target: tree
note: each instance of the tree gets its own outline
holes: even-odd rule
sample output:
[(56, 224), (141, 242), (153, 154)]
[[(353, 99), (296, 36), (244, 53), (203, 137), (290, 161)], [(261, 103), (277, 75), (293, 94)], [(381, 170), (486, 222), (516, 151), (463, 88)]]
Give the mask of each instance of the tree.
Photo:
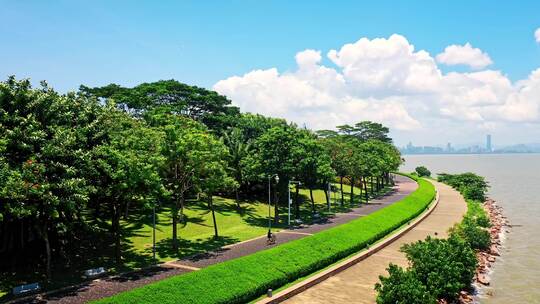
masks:
[(338, 133), (345, 136), (352, 137), (356, 138), (362, 142), (369, 140), (376, 140), (387, 143), (391, 143), (392, 139), (388, 135), (390, 129), (386, 127), (379, 123), (368, 121), (362, 121), (352, 126), (348, 125), (344, 125), (338, 126)]
[(401, 250), (405, 253), (410, 263), (410, 267), (418, 279), (436, 299), (444, 298), (450, 300), (454, 300), (460, 291), (471, 283), (476, 267), (477, 260), (474, 252), (468, 244), (463, 239), (451, 234), (448, 239), (437, 239), (429, 237), (426, 240), (404, 245)]
[(354, 136), (362, 141), (373, 140), (378, 140), (385, 143), (391, 143), (392, 139), (388, 136), (389, 128), (384, 126), (379, 123), (368, 121), (361, 121), (363, 122), (356, 123), (354, 127)]
[(405, 304), (409, 303), (422, 304), (435, 304), (437, 299), (430, 294), (427, 289), (417, 277), (413, 271), (407, 270), (391, 263), (387, 269), (389, 274), (387, 277), (379, 276), (380, 282), (375, 285), (375, 289), (378, 293), (376, 301), (379, 304)]
[(200, 174), (201, 178), (200, 183), (201, 190), (205, 193), (208, 200), (208, 206), (211, 211), (212, 215), (214, 230), (214, 237), (218, 238), (218, 229), (213, 202), (213, 196), (217, 191), (222, 190), (235, 189), (238, 185), (234, 179), (228, 176), (226, 159), (228, 156), (228, 151), (224, 145), (217, 141), (210, 141), (205, 154), (205, 161)]
[[(28, 80), (17, 81), (13, 76), (5, 82), (0, 82), (0, 178), (2, 182), (0, 186), (0, 219), (7, 228), (5, 233), (21, 233), (21, 248), (32, 242), (31, 237), (25, 237), (24, 231), (30, 231), (42, 244), (45, 260), (47, 278), (51, 278), (52, 245), (51, 239), (65, 238), (75, 232), (73, 228), (85, 222), (82, 213), (87, 202), (90, 188), (80, 167), (86, 162), (87, 152), (83, 149), (92, 143), (87, 141), (86, 135), (92, 131), (99, 108), (96, 102), (73, 94), (59, 95), (43, 81), (40, 89), (33, 89)], [(18, 255), (12, 254), (13, 259)]]
[(263, 182), (270, 176), (277, 173), (279, 177), (278, 189), (281, 194), (280, 198), (280, 202), (276, 201), (275, 206), (275, 222), (279, 222), (279, 203), (285, 205), (287, 202), (286, 194), (289, 181), (298, 174), (298, 166), (300, 162), (305, 156), (305, 150), (300, 143), (302, 136), (300, 132), (293, 126), (285, 126), (281, 127), (274, 127), (268, 130), (254, 141), (254, 152), (245, 160), (247, 178), (253, 181)]
[(251, 141), (246, 141), (244, 138), (241, 130), (237, 128), (233, 128), (227, 132), (225, 132), (222, 138), (224, 143), (229, 151), (228, 163), (232, 176), (235, 180), (238, 185), (236, 188), (235, 193), (238, 210), (241, 210), (239, 193), (238, 188), (244, 184), (244, 159), (248, 156), (251, 151)]
[(243, 113), (236, 118), (233, 128), (241, 130), (242, 136), (245, 142), (252, 142), (258, 138), (270, 129), (274, 127), (288, 127), (288, 123), (283, 119), (267, 117), (259, 114)]
[(431, 172), (425, 167), (423, 166), (418, 166), (420, 167), (416, 167), (415, 170), (418, 176), (423, 177), (429, 177), (431, 176)]
[(373, 153), (368, 149), (370, 148), (368, 145), (361, 143), (356, 139), (352, 139), (351, 143), (353, 146), (348, 169), (351, 184), (350, 199), (350, 204), (353, 205), (354, 203), (354, 186), (357, 180), (360, 182), (360, 189), (364, 188), (363, 190), (365, 197), (366, 203), (369, 200), (367, 188), (367, 184), (365, 178), (371, 174), (373, 165), (377, 163), (377, 161), (374, 157)]
[(183, 212), (187, 193), (196, 187), (202, 177), (201, 175), (210, 160), (223, 156), (219, 149), (220, 154), (212, 155), (218, 147), (223, 147), (223, 144), (215, 139), (206, 129), (203, 125), (188, 118), (182, 117), (163, 110), (150, 112), (147, 116), (147, 119), (151, 125), (165, 133), (161, 148), (161, 153), (165, 160), (161, 172), (165, 187), (171, 200), (172, 226), (172, 240), (173, 250), (178, 251), (178, 222), (183, 220)]
[[(315, 204), (313, 196), (313, 189), (322, 186), (324, 190), (327, 184), (334, 178), (335, 173), (331, 166), (331, 160), (329, 156), (325, 151), (321, 143), (311, 134), (306, 131), (303, 131), (299, 140), (302, 151), (298, 152), (302, 154), (297, 169), (297, 175), (305, 186), (307, 186), (310, 192), (310, 198), (312, 206), (312, 212), (315, 213)], [(327, 202), (329, 202), (328, 192), (325, 190)]]
[(330, 157), (331, 162), (331, 166), (334, 171), (339, 178), (340, 183), (341, 199), (341, 206), (343, 206), (344, 202), (343, 179), (348, 176), (352, 167), (351, 163), (353, 155), (353, 148), (351, 144), (347, 142), (345, 138), (341, 136), (331, 136), (321, 139), (321, 142), (327, 153)]
[(115, 258), (117, 263), (121, 264), (121, 242), (122, 234), (120, 220), (122, 210), (126, 210), (130, 203), (138, 203), (148, 207), (163, 195), (164, 190), (158, 170), (163, 166), (164, 159), (160, 152), (163, 134), (147, 126), (144, 121), (132, 119), (126, 115), (109, 107), (103, 118), (102, 123), (108, 126), (108, 140), (94, 150), (92, 155), (94, 167), (93, 171), (96, 188), (94, 195), (97, 200), (109, 207), (111, 218), (111, 229), (115, 242)]
[(187, 117), (205, 124), (208, 128), (220, 134), (228, 127), (232, 125), (239, 114), (239, 108), (231, 106), (231, 101), (218, 93), (194, 86), (190, 86), (179, 82), (175, 80), (161, 80), (156, 82), (140, 84), (132, 88), (127, 88), (114, 84), (110, 84), (106, 86), (91, 88), (84, 86), (80, 86), (80, 91), (84, 94), (94, 96), (101, 98), (114, 100), (121, 109), (125, 110), (134, 115), (139, 116), (144, 115), (145, 112), (158, 108), (164, 108), (173, 113)]
[(466, 172), (468, 173), (456, 174), (455, 175), (443, 173), (438, 174), (438, 180), (451, 186), (461, 192), (466, 199), (481, 201), (485, 201), (486, 197), (487, 190), (489, 189), (489, 185), (487, 181), (482, 177), (470, 172)]

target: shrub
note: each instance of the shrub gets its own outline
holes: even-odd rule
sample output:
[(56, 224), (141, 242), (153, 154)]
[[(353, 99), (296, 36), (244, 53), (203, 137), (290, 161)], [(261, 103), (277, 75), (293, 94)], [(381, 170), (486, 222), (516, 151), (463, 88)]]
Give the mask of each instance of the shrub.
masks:
[(489, 232), (479, 227), (473, 220), (469, 218), (465, 218), (464, 220), (456, 231), (462, 238), (468, 242), (472, 249), (476, 249), (481, 250), (487, 249), (490, 245), (491, 242)]
[(418, 166), (420, 167), (416, 167), (415, 170), (418, 176), (423, 177), (429, 177), (431, 176), (431, 172), (425, 167), (423, 166)]
[(485, 196), (489, 187), (488, 183), (486, 182), (484, 178), (473, 173), (467, 172), (469, 173), (457, 174), (452, 174), (442, 173), (438, 174), (438, 181), (445, 183), (451, 186), (457, 190), (467, 199), (481, 201), (485, 201)]
[(467, 202), (468, 208), (467, 212), (460, 224), (453, 228), (451, 233), (458, 235), (467, 241), (473, 249), (483, 250), (488, 248), (491, 242), (489, 232), (484, 229), (490, 227), (490, 223), (489, 218), (486, 212), (482, 207), (480, 202), (468, 200)]
[(169, 278), (104, 299), (97, 301), (97, 303), (215, 303), (244, 303), (252, 300), (263, 294), (270, 288), (274, 289), (321, 269), (366, 247), (420, 214), (434, 198), (435, 190), (432, 184), (420, 178), (418, 189), (402, 200), (369, 215), (307, 237), (236, 259), (213, 265), (200, 270)]
[(461, 289), (470, 285), (475, 271), (477, 261), (475, 254), (467, 242), (455, 235), (450, 235), (449, 239), (437, 239), (429, 237), (426, 240), (404, 245), (401, 250), (405, 252), (411, 266), (411, 270), (419, 281), (425, 286), (431, 295), (438, 299), (443, 298), (450, 300), (455, 299)]
[(389, 277), (379, 276), (381, 283), (375, 284), (375, 289), (378, 293), (376, 300), (378, 304), (406, 304), (410, 303), (425, 304), (431, 304), (436, 303), (436, 299), (429, 293), (427, 289), (411, 270), (403, 270), (405, 269), (391, 263), (387, 269)]

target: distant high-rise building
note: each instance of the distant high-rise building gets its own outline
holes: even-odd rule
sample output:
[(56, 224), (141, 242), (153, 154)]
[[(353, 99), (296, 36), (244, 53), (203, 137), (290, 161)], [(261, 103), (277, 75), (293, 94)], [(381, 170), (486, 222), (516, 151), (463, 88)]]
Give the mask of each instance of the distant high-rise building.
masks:
[(452, 152), (453, 150), (451, 143), (449, 143), (451, 142), (447, 143), (446, 151), (448, 152)]
[(492, 147), (491, 136), (489, 133), (486, 137), (486, 148), (487, 152), (492, 152)]

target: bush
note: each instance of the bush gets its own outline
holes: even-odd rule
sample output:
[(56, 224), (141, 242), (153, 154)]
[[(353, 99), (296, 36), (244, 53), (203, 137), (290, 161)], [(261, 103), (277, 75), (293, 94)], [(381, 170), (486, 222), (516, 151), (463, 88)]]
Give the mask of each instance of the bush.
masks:
[(375, 284), (375, 289), (378, 293), (376, 300), (378, 304), (406, 304), (410, 303), (425, 304), (431, 304), (436, 303), (436, 299), (429, 293), (427, 289), (411, 270), (404, 270), (404, 269), (391, 263), (387, 269), (389, 273), (389, 277), (379, 276), (381, 283)]
[(432, 184), (420, 178), (418, 189), (402, 200), (369, 215), (307, 237), (236, 259), (213, 265), (200, 270), (169, 278), (104, 299), (97, 301), (97, 303), (215, 303), (244, 303), (252, 300), (265, 293), (269, 288), (276, 289), (288, 283), (321, 269), (362, 249), (404, 224), (421, 213), (435, 197), (435, 190)]
[(416, 167), (415, 170), (418, 176), (423, 177), (429, 177), (431, 176), (431, 172), (425, 167), (423, 166), (418, 166), (420, 167)]
[(467, 199), (480, 201), (484, 201), (489, 185), (482, 176), (479, 176), (473, 173), (467, 172), (469, 173), (457, 174), (450, 174), (442, 173), (438, 174), (438, 181), (445, 183), (451, 186), (457, 190)]
[[(391, 265), (389, 269), (390, 277), (380, 277), (381, 283), (377, 284), (375, 288), (378, 292), (377, 303), (424, 303), (423, 290), (425, 289), (431, 297), (433, 303), (437, 302), (432, 299), (445, 299), (451, 301), (455, 300), (459, 291), (466, 287), (470, 286), (476, 267), (477, 262), (474, 249), (486, 249), (490, 243), (490, 234), (484, 229), (490, 226), (489, 218), (478, 199), (483, 199), (487, 190), (487, 184), (482, 177), (469, 173), (454, 175), (441, 173), (438, 180), (444, 182), (459, 190), (466, 199), (468, 210), (461, 223), (450, 230), (450, 237), (445, 240), (428, 238), (424, 241), (404, 245), (402, 249), (406, 254), (410, 264), (409, 269), (405, 270)], [(415, 293), (414, 288), (421, 292)]]
[(411, 244), (407, 244), (402, 247), (402, 251), (405, 252), (411, 266), (411, 270), (419, 281), (424, 285), (432, 296), (438, 299), (442, 298), (453, 300), (463, 288), (470, 285), (475, 271), (477, 262), (475, 254), (467, 242), (455, 235), (450, 235), (449, 239), (437, 239), (429, 237), (424, 241), (419, 241)]
[(464, 220), (456, 231), (462, 238), (468, 242), (472, 249), (483, 250), (489, 248), (491, 242), (489, 232), (479, 227), (473, 220), (469, 218), (465, 218)]
[(488, 248), (491, 242), (489, 232), (484, 229), (490, 227), (490, 223), (489, 218), (486, 212), (482, 207), (481, 202), (467, 200), (468, 210), (461, 223), (455, 227), (452, 231), (453, 234), (457, 234), (468, 242), (473, 249), (483, 250)]

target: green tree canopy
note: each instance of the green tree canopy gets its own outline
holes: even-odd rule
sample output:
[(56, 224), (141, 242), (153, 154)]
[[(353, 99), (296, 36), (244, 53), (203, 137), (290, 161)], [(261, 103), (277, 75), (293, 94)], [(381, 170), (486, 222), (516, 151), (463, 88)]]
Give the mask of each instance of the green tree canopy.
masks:
[(213, 91), (208, 90), (199, 87), (187, 85), (174, 80), (161, 80), (156, 82), (140, 84), (132, 88), (123, 87), (116, 84), (110, 84), (106, 86), (90, 88), (82, 85), (79, 90), (84, 94), (106, 99), (112, 99), (124, 110), (136, 115), (141, 115), (150, 110), (157, 108), (165, 108), (173, 113), (188, 117), (194, 120), (204, 123), (210, 129), (220, 133), (234, 123), (235, 119), (239, 114), (239, 109), (231, 105), (231, 101), (225, 97)]
[(87, 203), (90, 190), (89, 183), (85, 178), (82, 168), (88, 159), (88, 152), (83, 148), (94, 144), (88, 141), (88, 134), (94, 132), (97, 115), (100, 111), (97, 102), (72, 94), (60, 95), (51, 89), (43, 82), (41, 88), (33, 89), (28, 80), (17, 81), (13, 76), (0, 84), (0, 174), (3, 181), (0, 185), (0, 220), (11, 222), (25, 220), (33, 225), (30, 227), (44, 244), (48, 277), (50, 277), (51, 253), (50, 238), (65, 237), (76, 223), (84, 223), (81, 213)]

